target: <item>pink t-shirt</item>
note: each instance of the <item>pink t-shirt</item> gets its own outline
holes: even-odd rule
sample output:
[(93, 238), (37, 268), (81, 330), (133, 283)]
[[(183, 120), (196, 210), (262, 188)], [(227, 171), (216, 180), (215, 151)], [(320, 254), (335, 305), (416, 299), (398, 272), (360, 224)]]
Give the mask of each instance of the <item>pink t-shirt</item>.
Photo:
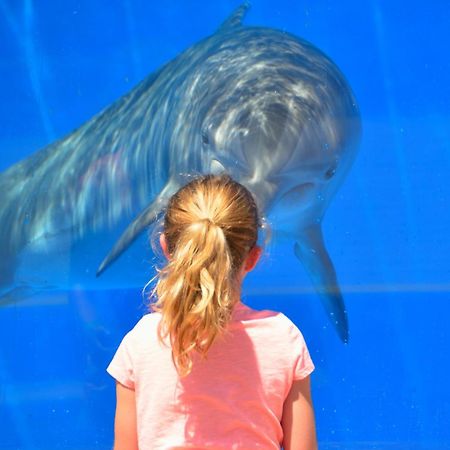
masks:
[(184, 378), (179, 378), (172, 360), (170, 347), (158, 341), (157, 328), (161, 316), (157, 313), (145, 315), (124, 338), (107, 370), (120, 383), (135, 390), (136, 399), (139, 449), (237, 449), (279, 449), (283, 438), (281, 422), (283, 404), (294, 380), (302, 379), (310, 374), (314, 368), (302, 335), (296, 326), (282, 313), (267, 311), (256, 311), (239, 302), (234, 309), (232, 319), (224, 336), (216, 341), (209, 351), (206, 360), (194, 355), (192, 372)]

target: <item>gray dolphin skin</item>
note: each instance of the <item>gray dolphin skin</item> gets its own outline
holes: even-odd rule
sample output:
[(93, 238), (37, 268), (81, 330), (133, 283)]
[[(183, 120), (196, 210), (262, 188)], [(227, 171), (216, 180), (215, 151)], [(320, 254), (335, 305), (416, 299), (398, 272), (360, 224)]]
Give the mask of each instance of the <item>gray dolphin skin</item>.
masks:
[(273, 220), (277, 229), (294, 239), (294, 253), (303, 264), (322, 301), (328, 316), (343, 341), (348, 341), (347, 315), (334, 268), (323, 241), (321, 223), (327, 206), (346, 175), (356, 155), (360, 134), (360, 118), (357, 103), (342, 73), (330, 59), (311, 44), (288, 33), (270, 28), (242, 26), (242, 21), (249, 4), (242, 4), (222, 25), (216, 33), (189, 48), (140, 83), (131, 91), (69, 135), (21, 161), (0, 174), (1, 207), (0, 212), (0, 287), (4, 293), (10, 288), (33, 283), (31, 274), (29, 280), (17, 279), (16, 268), (30, 249), (45, 262), (53, 237), (61, 235), (70, 236), (71, 242), (81, 242), (104, 233), (113, 237), (109, 253), (97, 254), (97, 276), (104, 272), (162, 212), (170, 195), (186, 182), (189, 174), (226, 172), (253, 191), (262, 212)]

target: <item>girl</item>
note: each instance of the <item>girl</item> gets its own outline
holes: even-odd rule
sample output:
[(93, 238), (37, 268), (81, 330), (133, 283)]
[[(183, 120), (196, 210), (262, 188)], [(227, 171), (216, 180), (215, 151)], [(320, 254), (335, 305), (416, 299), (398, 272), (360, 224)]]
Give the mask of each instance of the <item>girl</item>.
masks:
[(261, 250), (257, 243), (259, 221), (255, 201), (247, 189), (226, 175), (199, 177), (178, 191), (169, 201), (160, 242), (168, 263), (160, 272), (156, 288), (157, 300), (152, 307), (154, 313), (144, 316), (124, 338), (107, 371), (117, 380), (117, 403), (115, 421), (115, 450), (154, 449), (280, 449), (281, 444), (287, 450), (312, 450), (317, 448), (309, 376), (314, 368), (301, 333), (287, 317), (278, 312), (253, 310), (240, 301), (241, 285), (245, 275), (257, 265)]

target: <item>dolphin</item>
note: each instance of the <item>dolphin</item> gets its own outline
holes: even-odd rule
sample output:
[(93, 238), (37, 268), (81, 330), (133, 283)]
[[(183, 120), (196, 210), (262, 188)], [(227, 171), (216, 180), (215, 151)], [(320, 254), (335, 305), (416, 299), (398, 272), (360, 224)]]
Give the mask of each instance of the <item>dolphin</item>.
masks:
[[(41, 266), (49, 263), (50, 246), (61, 252), (60, 236), (66, 236), (67, 252), (73, 244), (94, 239), (99, 245), (89, 246), (99, 264), (96, 275), (101, 275), (160, 216), (170, 196), (193, 174), (226, 172), (253, 191), (261, 212), (277, 221), (275, 227), (293, 238), (295, 255), (303, 264), (322, 301), (328, 316), (343, 341), (348, 342), (348, 319), (335, 271), (322, 237), (321, 222), (327, 207), (351, 166), (357, 152), (361, 126), (359, 110), (352, 91), (340, 70), (326, 55), (308, 42), (286, 32), (270, 28), (245, 26), (241, 23), (250, 5), (244, 3), (234, 11), (213, 35), (193, 45), (145, 79), (132, 90), (73, 132), (14, 165), (0, 174), (1, 207), (0, 212), (0, 286), (4, 294), (13, 290), (22, 294), (24, 286), (33, 283), (32, 275), (23, 271), (17, 280), (17, 267), (34, 258)], [(62, 284), (58, 270), (45, 281), (49, 287)]]

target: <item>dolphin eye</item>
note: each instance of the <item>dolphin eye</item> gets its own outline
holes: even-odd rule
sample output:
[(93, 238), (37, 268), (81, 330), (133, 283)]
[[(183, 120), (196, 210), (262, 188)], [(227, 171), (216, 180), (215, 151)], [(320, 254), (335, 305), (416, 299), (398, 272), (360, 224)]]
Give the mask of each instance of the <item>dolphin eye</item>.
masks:
[(336, 169), (333, 165), (333, 167), (329, 168), (326, 172), (324, 176), (325, 179), (328, 180), (332, 178), (335, 174), (336, 173)]

